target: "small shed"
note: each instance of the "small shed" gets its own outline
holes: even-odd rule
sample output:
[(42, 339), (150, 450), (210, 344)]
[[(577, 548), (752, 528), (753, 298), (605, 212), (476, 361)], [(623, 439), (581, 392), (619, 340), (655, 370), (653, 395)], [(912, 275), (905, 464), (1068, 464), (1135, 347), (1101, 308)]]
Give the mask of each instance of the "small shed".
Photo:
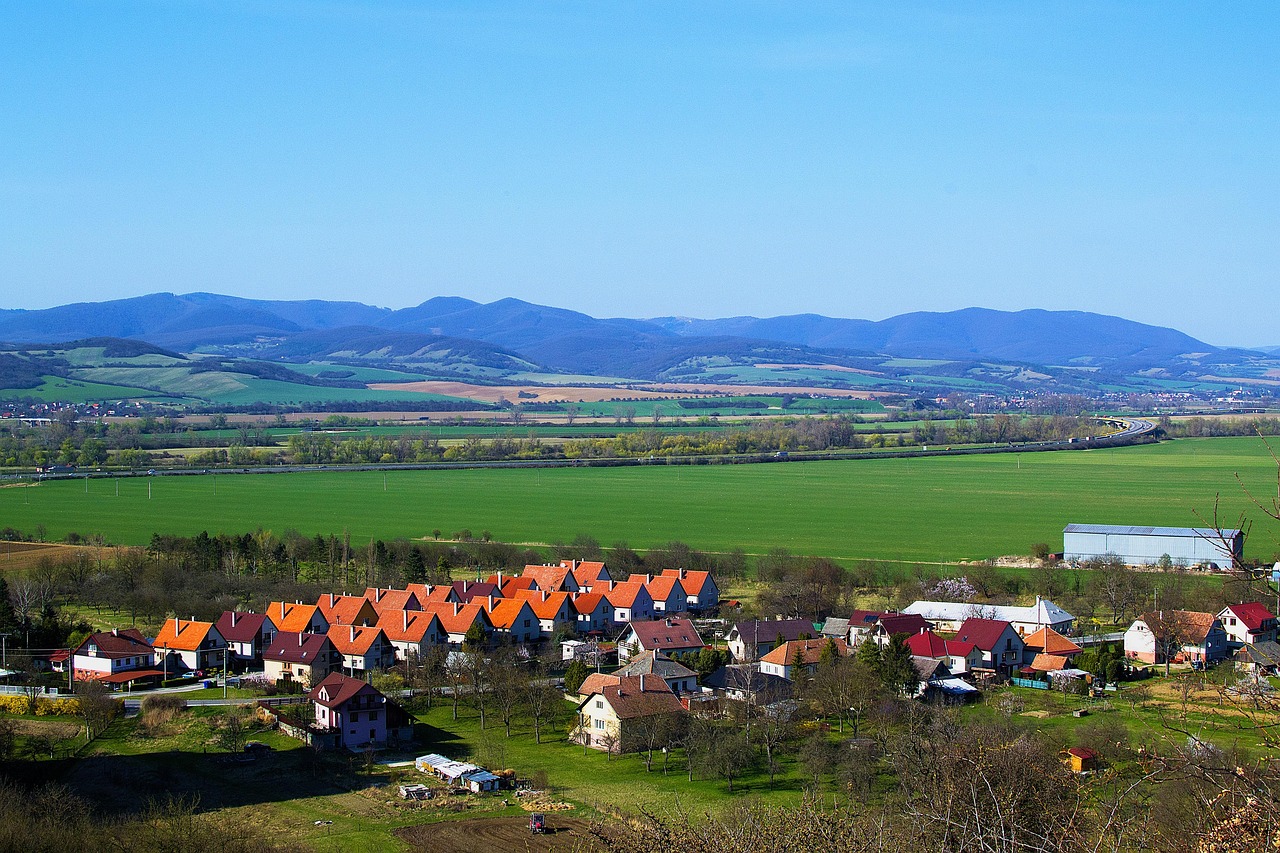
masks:
[(1099, 756), (1095, 750), (1084, 747), (1073, 747), (1060, 751), (1059, 756), (1072, 772), (1079, 773), (1095, 772), (1098, 768)]
[(486, 770), (478, 768), (460, 775), (459, 780), (474, 793), (497, 790), (500, 782), (500, 777)]

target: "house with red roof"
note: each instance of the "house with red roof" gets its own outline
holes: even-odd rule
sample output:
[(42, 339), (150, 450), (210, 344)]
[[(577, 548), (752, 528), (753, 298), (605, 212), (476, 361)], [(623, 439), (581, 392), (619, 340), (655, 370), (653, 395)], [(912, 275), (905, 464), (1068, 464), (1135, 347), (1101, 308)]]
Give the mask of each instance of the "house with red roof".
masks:
[(571, 602), (575, 613), (575, 629), (578, 634), (607, 633), (614, 629), (614, 609), (605, 595), (599, 592), (581, 593), (572, 596)]
[(624, 625), (630, 622), (652, 619), (655, 615), (653, 600), (643, 584), (636, 582), (605, 584), (604, 593), (613, 608), (613, 621), (615, 626)]
[(153, 643), (155, 665), (172, 674), (181, 669), (196, 671), (222, 667), (229, 646), (213, 622), (169, 618), (162, 626)]
[(580, 592), (593, 592), (595, 586), (612, 580), (604, 562), (598, 561), (571, 560), (569, 561), (561, 561), (562, 566), (567, 562)]
[(1258, 601), (1229, 605), (1216, 615), (1227, 635), (1229, 644), (1234, 648), (1239, 648), (1245, 645), (1277, 640), (1277, 617)]
[(659, 620), (630, 622), (618, 639), (619, 662), (624, 663), (634, 655), (643, 652), (659, 652), (669, 657), (678, 654), (701, 651), (705, 646), (694, 625), (688, 618), (667, 617)]
[(848, 656), (848, 646), (842, 639), (817, 638), (788, 641), (770, 651), (759, 659), (760, 672), (765, 675), (772, 675), (794, 682), (797, 666), (802, 667), (809, 675), (813, 674), (824, 650), (830, 644), (834, 644), (840, 656)]
[(225, 611), (215, 624), (230, 647), (234, 664), (243, 666), (261, 661), (263, 653), (278, 631), (267, 615), (248, 612)]
[(941, 661), (952, 674), (959, 675), (983, 666), (983, 654), (974, 643), (952, 639), (948, 640), (931, 631), (927, 631), (907, 637), (906, 646), (913, 656)]
[(267, 606), (266, 614), (278, 631), (288, 631), (298, 633), (314, 633), (323, 634), (328, 630), (330, 623), (315, 605), (304, 604), (300, 602), (272, 602)]
[(333, 646), (326, 635), (280, 631), (275, 634), (272, 643), (263, 651), (264, 674), (267, 679), (274, 682), (296, 682), (307, 688), (317, 684), (332, 672), (341, 668), (342, 656)]
[(956, 633), (955, 640), (974, 644), (982, 653), (982, 668), (994, 670), (1007, 675), (1022, 665), (1024, 650), (1024, 641), (1009, 621), (978, 618), (971, 617), (963, 621)]
[(395, 662), (395, 650), (382, 630), (376, 626), (339, 625), (332, 625), (326, 635), (334, 647), (342, 657), (342, 668), (349, 674), (362, 677), (367, 673), (389, 669)]
[(99, 680), (108, 683), (125, 683), (146, 678), (160, 677), (162, 672), (153, 668), (154, 648), (137, 629), (130, 628), (92, 634), (72, 651), (71, 658), (75, 679), (80, 680)]
[(416, 661), (422, 659), (432, 646), (448, 644), (448, 634), (442, 625), (436, 613), (418, 610), (382, 611), (377, 625), (395, 650), (397, 658), (402, 661)]
[(510, 576), (500, 572), (488, 577), (487, 582), (495, 585), (501, 593), (502, 597), (517, 597), (520, 592), (539, 589), (535, 579), (527, 576)]
[(663, 570), (662, 576), (673, 576), (678, 578), (687, 595), (687, 603), (685, 609), (695, 613), (705, 612), (718, 606), (720, 599), (720, 593), (717, 585), (709, 572), (703, 571), (693, 571), (681, 568)]
[[(331, 744), (337, 748), (345, 748), (355, 751), (373, 747), (382, 747), (392, 740), (404, 738), (409, 716), (379, 691), (364, 681), (335, 672), (327, 676), (307, 694), (307, 699), (315, 705), (315, 728), (333, 737)], [(407, 733), (411, 738), (411, 725)]]
[(688, 596), (678, 576), (649, 574), (645, 575), (631, 574), (627, 583), (642, 583), (653, 601), (655, 614), (676, 614), (688, 611)]

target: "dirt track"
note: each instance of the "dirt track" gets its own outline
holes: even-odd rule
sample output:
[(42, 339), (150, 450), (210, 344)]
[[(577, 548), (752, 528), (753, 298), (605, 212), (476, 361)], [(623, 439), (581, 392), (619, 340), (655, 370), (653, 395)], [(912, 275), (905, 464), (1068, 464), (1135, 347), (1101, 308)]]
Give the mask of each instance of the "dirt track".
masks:
[(0, 542), (0, 571), (21, 571), (37, 567), (43, 559), (47, 559), (55, 563), (70, 560), (80, 554), (86, 554), (93, 557), (97, 551), (111, 549), (96, 549), (92, 546), (18, 542)]
[(590, 853), (597, 849), (584, 821), (549, 812), (547, 816), (547, 833), (537, 836), (528, 831), (528, 817), (497, 818), (442, 822), (397, 830), (396, 835), (420, 853), (494, 853), (498, 851), (529, 851), (533, 853)]
[[(367, 387), (377, 390), (390, 390), (449, 395), (495, 402), (500, 399), (534, 399), (539, 402), (565, 401), (570, 402), (597, 402), (613, 400), (634, 400), (677, 397), (696, 397), (719, 393), (741, 395), (764, 394), (780, 395), (785, 394), (801, 395), (806, 394), (844, 398), (873, 399), (877, 393), (872, 391), (809, 387), (707, 383), (639, 383), (626, 387), (540, 386), (532, 385), (482, 386), (456, 382), (425, 381), (406, 383), (372, 383)], [(521, 393), (534, 396), (519, 397)]]

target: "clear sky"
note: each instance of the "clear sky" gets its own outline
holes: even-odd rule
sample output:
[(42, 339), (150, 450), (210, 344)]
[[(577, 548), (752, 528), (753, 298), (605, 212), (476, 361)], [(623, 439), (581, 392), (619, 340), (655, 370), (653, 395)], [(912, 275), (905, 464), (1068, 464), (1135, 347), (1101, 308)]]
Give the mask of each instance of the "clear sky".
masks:
[(1220, 345), (1280, 344), (1276, 271), (1280, 263), (1280, 4), (1199, 2), (559, 3), (105, 0), (101, 2), (0, 0), (0, 308), (31, 308), (165, 291), (207, 291), (263, 298), (349, 299), (400, 308), (443, 294), (488, 301), (509, 296), (605, 316), (822, 314), (877, 319), (909, 311), (980, 307), (1090, 310), (1173, 327)]

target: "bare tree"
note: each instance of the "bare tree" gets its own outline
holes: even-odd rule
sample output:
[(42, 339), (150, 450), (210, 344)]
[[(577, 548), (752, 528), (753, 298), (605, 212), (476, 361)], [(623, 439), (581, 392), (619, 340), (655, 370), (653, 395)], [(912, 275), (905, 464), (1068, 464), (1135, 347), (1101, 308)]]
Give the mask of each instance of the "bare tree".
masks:
[(102, 734), (123, 708), (121, 703), (112, 698), (108, 687), (96, 679), (87, 679), (76, 684), (75, 693), (78, 701), (79, 715), (85, 722), (86, 738), (91, 740)]

